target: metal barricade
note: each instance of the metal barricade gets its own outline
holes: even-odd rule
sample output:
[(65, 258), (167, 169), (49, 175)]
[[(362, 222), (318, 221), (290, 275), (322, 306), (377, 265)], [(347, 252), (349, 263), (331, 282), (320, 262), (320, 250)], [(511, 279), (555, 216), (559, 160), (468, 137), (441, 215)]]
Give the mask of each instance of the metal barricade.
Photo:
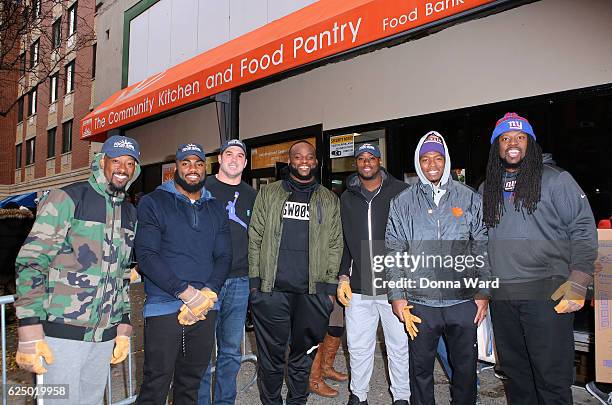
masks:
[(6, 305), (14, 303), (14, 299), (15, 299), (13, 295), (9, 295), (5, 296), (0, 296), (0, 318), (2, 353), (2, 404), (7, 405), (8, 401), (7, 382), (7, 366), (6, 351), (7, 353), (6, 344)]

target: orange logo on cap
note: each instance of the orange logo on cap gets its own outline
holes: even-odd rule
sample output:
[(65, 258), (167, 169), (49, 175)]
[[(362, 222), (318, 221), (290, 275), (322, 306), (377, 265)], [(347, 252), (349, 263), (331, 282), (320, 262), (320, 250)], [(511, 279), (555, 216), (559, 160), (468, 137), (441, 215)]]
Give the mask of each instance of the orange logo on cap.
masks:
[(453, 207), (452, 210), (452, 212), (455, 217), (459, 217), (463, 215), (463, 211), (461, 207)]

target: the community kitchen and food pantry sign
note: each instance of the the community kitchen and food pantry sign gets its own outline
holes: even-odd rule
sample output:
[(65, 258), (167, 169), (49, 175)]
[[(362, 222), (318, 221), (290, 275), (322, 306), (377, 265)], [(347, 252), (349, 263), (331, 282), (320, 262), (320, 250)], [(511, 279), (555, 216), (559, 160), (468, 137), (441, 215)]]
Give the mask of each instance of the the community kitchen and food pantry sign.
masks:
[(355, 0), (349, 1), (321, 0), (242, 36), (203, 53), (191, 59), (133, 85), (113, 95), (81, 121), (81, 137), (85, 138), (108, 131), (239, 86), (281, 72), (397, 34), (496, 1), (490, 0), (444, 0), (436, 1), (414, 0)]

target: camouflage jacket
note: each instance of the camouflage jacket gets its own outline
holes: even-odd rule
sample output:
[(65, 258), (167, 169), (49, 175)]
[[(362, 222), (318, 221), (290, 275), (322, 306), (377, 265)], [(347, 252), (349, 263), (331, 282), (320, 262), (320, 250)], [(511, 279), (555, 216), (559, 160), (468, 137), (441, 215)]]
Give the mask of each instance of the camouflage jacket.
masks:
[[(112, 340), (116, 334), (116, 326), (120, 323), (129, 323), (130, 306), (128, 292), (131, 256), (136, 226), (136, 210), (121, 192), (112, 196), (107, 187), (108, 183), (99, 164), (102, 155), (98, 155), (92, 163), (92, 174), (88, 181), (76, 183), (50, 192), (39, 207), (34, 226), (20, 251), (16, 262), (17, 288), (16, 312), (21, 326), (42, 323), (47, 336), (94, 342)], [(141, 169), (137, 166), (132, 182), (137, 178)]]

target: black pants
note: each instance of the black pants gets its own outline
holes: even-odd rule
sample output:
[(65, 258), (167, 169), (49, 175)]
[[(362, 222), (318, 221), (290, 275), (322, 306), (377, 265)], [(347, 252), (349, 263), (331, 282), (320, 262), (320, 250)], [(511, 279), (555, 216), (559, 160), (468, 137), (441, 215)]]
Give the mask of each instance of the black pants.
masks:
[(258, 381), (261, 401), (264, 405), (275, 404), (282, 404), (281, 391), (284, 375), (286, 351), (289, 345), (289, 355), (287, 368), (288, 392), (286, 404), (305, 404), (309, 395), (308, 382), (314, 351), (310, 356), (306, 353), (324, 339), (328, 326), (329, 318), (333, 305), (328, 295), (314, 295), (278, 292), (264, 293), (257, 291), (250, 294), (251, 308), (258, 353)]
[(454, 405), (473, 405), (476, 401), (477, 394), (476, 383), (476, 370), (478, 357), (477, 338), (477, 325), (473, 323), (477, 309), (473, 301), (463, 303), (446, 307), (433, 307), (410, 303), (414, 306), (412, 313), (421, 318), (422, 322), (418, 327), (419, 331), (415, 339), (409, 341), (409, 367), (411, 394), (410, 403), (414, 405), (435, 405), (433, 372), (438, 343), (440, 336), (444, 335), (446, 339), (449, 360), (453, 368), (453, 375), (451, 387), (451, 393)]
[(568, 405), (573, 404), (571, 388), (574, 377), (574, 359), (573, 314), (557, 314), (554, 310), (555, 302), (551, 300), (492, 300), (491, 311), (497, 354), (502, 370), (508, 378), (505, 382), (506, 397), (509, 405), (561, 404)]
[(143, 381), (137, 401), (138, 404), (152, 404), (165, 405), (171, 381), (173, 381), (173, 401), (174, 405), (195, 404), (202, 376), (208, 365), (214, 342), (214, 328), (217, 311), (210, 311), (205, 319), (191, 326), (183, 326), (178, 323), (178, 313), (145, 318), (144, 335), (144, 348), (145, 356)]

